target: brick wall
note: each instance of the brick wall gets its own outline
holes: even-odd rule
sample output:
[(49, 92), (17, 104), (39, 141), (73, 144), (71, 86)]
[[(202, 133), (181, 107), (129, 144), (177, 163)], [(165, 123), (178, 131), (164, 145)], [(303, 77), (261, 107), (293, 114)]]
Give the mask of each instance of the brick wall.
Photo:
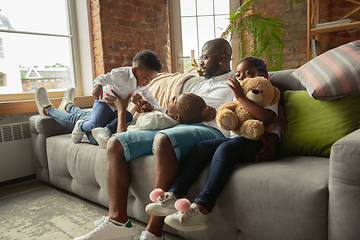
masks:
[[(283, 20), (286, 27), (286, 35), (284, 41), (284, 52), (285, 64), (284, 68), (296, 68), (306, 63), (307, 25), (307, 1), (295, 4), (287, 0), (257, 0), (258, 4), (256, 8), (257, 12), (262, 14), (266, 17), (273, 17), (280, 18)], [(355, 9), (358, 5), (342, 0), (320, 0), (321, 15), (320, 13), (321, 22), (335, 21)], [(350, 30), (321, 35), (320, 40), (322, 47), (322, 53), (330, 49), (349, 42), (360, 39), (360, 32), (359, 28), (354, 30)], [(348, 17), (354, 21), (360, 21), (360, 10), (358, 12)]]
[(133, 57), (139, 52), (143, 50), (148, 49), (156, 53), (162, 61), (164, 72), (171, 72), (170, 34), (169, 21), (169, 12), (167, 0), (134, 0), (130, 1), (122, 0), (90, 0), (92, 23), (92, 31), (95, 68), (95, 75), (98, 76), (108, 72), (117, 67), (126, 66), (131, 66)]

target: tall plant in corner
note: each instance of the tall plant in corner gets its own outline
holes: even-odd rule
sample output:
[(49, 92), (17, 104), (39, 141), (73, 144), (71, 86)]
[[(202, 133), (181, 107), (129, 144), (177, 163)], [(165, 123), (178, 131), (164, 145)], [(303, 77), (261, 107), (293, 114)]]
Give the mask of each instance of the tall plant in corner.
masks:
[(234, 13), (230, 13), (230, 22), (226, 30), (223, 32), (221, 37), (226, 38), (232, 38), (234, 33), (238, 34), (240, 39), (241, 58), (249, 55), (261, 58), (266, 61), (269, 71), (281, 70), (284, 59), (283, 58), (283, 39), (285, 35), (285, 27), (281, 19), (275, 18), (267, 18), (255, 13), (253, 7), (255, 0), (248, 0), (240, 6)]

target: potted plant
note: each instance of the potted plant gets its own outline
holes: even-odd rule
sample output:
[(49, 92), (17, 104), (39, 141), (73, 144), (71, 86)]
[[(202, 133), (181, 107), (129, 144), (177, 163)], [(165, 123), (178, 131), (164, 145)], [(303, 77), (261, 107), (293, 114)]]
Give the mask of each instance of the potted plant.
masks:
[[(267, 63), (269, 71), (281, 70), (283, 62), (283, 40), (285, 33), (285, 27), (281, 19), (264, 17), (259, 14), (254, 13), (253, 5), (255, 4), (255, 0), (248, 0), (240, 6), (234, 13), (230, 13), (230, 22), (226, 30), (223, 32), (221, 37), (226, 38), (230, 37), (230, 40), (234, 33), (238, 34), (240, 39), (241, 58), (250, 55), (264, 59)], [(293, 1), (305, 1), (303, 0), (290, 0)]]

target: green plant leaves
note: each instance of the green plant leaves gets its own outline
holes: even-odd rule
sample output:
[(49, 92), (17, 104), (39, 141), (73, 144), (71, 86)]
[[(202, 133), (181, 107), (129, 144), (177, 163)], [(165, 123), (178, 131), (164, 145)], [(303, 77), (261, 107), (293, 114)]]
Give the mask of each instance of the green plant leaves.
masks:
[[(280, 70), (283, 63), (283, 39), (285, 35), (285, 27), (282, 20), (277, 18), (268, 18), (264, 17), (260, 14), (255, 14), (253, 8), (254, 0), (248, 0), (238, 8), (236, 12), (230, 13), (230, 23), (227, 28), (223, 33), (221, 37), (226, 38), (230, 36), (230, 40), (234, 33), (238, 34), (240, 39), (241, 58), (249, 55), (261, 58), (266, 61), (269, 71), (273, 71)], [(305, 1), (303, 0), (292, 0), (295, 1)]]

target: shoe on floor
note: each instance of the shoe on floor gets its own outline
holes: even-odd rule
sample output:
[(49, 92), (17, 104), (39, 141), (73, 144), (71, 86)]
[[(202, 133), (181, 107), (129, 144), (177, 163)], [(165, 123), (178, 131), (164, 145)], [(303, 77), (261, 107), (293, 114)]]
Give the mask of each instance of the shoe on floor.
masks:
[(114, 240), (112, 239), (121, 240), (133, 240), (134, 234), (131, 223), (130, 221), (127, 221), (124, 225), (120, 226), (115, 225), (117, 224), (112, 223), (109, 217), (104, 217), (100, 220), (94, 222), (94, 225), (97, 226), (94, 230), (87, 234), (83, 236), (73, 239), (76, 240)]
[(82, 131), (81, 131), (79, 127), (80, 122), (85, 121), (83, 120), (78, 120), (75, 125), (73, 130), (71, 134), (71, 138), (74, 143), (79, 143), (84, 135), (86, 133)]
[(102, 127), (100, 127), (92, 129), (92, 134), (94, 138), (95, 138), (98, 143), (100, 147), (106, 149), (108, 140), (109, 140), (112, 134), (111, 131), (106, 128)]
[(140, 240), (165, 240), (164, 235), (160, 237), (156, 237), (153, 233), (146, 231), (142, 231), (140, 238)]
[(208, 225), (208, 215), (205, 215), (201, 213), (199, 207), (194, 203), (192, 203), (189, 210), (186, 212), (182, 212), (178, 211), (177, 213), (170, 215), (165, 218), (165, 223), (170, 226), (178, 230), (183, 231), (193, 231), (206, 230)]
[(164, 196), (159, 196), (155, 202), (147, 205), (145, 210), (149, 215), (158, 216), (167, 216), (176, 213), (177, 211), (174, 206), (174, 205), (177, 200), (177, 199), (172, 192), (164, 192)]
[(44, 112), (43, 111), (44, 108), (52, 105), (49, 99), (46, 89), (44, 87), (40, 87), (36, 89), (35, 94), (35, 102), (37, 106), (39, 114), (43, 116), (45, 116)]
[(65, 92), (63, 96), (62, 102), (60, 104), (58, 108), (58, 110), (65, 112), (66, 112), (66, 111), (65, 107), (70, 103), (74, 103), (75, 92), (75, 88), (68, 88)]

